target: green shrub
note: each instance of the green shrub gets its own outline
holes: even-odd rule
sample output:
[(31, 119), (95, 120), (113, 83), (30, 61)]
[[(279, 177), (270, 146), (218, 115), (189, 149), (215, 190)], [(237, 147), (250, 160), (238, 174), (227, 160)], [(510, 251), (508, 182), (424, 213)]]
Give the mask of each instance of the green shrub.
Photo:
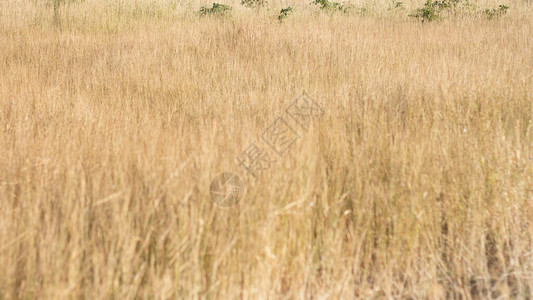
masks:
[(293, 10), (294, 9), (290, 6), (287, 7), (282, 9), (281, 9), (279, 14), (277, 18), (281, 22), (290, 15), (292, 14)]
[(246, 7), (254, 8), (264, 6), (266, 5), (268, 1), (266, 0), (241, 0), (241, 5), (242, 5)]
[(509, 6), (503, 5), (498, 5), (500, 6), (496, 9), (486, 9), (484, 12), (488, 19), (491, 19), (498, 18), (506, 14), (508, 9), (509, 9)]
[(310, 4), (319, 5), (321, 9), (325, 10), (340, 11), (344, 13), (348, 12), (349, 7), (346, 5), (340, 3), (327, 0), (315, 0)]
[(415, 12), (414, 14), (409, 15), (409, 16), (418, 18), (422, 19), (422, 22), (429, 21), (433, 21), (437, 19), (438, 17), (438, 13), (431, 0), (427, 0), (425, 4), (422, 8), (418, 8)]
[(440, 18), (442, 12), (451, 8), (455, 11), (456, 7), (460, 0), (439, 0), (432, 2), (431, 0), (427, 0), (423, 7), (416, 10), (415, 13), (410, 15), (410, 16), (422, 19), (422, 22), (427, 21), (434, 21)]
[[(446, 12), (453, 12), (455, 15), (458, 12), (465, 14), (477, 14), (482, 13), (489, 19), (498, 18), (506, 14), (509, 7), (505, 5), (501, 5), (496, 9), (485, 9), (484, 11), (480, 11), (477, 9), (475, 4), (471, 4), (468, 0), (463, 1), (459, 0), (438, 0), (431, 3), (431, 0), (427, 0), (423, 7), (416, 10), (415, 13), (409, 16), (416, 17), (422, 19), (422, 22), (427, 21), (433, 21), (441, 18), (441, 13)], [(461, 6), (457, 5), (461, 2), (462, 4)]]
[(211, 8), (210, 6), (210, 8), (206, 6), (201, 7), (199, 14), (202, 16), (206, 16), (210, 15), (215, 16), (221, 16), (230, 14), (232, 7), (231, 7), (227, 5), (217, 3), (213, 3)]

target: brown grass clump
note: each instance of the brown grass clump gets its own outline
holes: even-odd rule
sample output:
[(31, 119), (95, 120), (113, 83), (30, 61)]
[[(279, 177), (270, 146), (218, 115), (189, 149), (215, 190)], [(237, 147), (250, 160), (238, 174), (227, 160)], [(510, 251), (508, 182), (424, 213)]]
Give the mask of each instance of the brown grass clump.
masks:
[[(288, 3), (269, 2), (266, 8), (248, 9), (230, 1), (231, 15), (201, 18), (196, 12), (205, 2), (110, 2), (97, 0), (62, 5), (54, 17), (52, 6), (39, 1), (1, 1), (0, 10), (0, 299), (145, 298), (156, 299), (189, 298), (251, 299), (328, 298), (528, 298), (533, 292), (533, 130), (533, 13), (526, 2), (512, 1), (508, 14), (491, 20), (478, 13), (449, 14), (435, 22), (421, 22), (407, 14), (424, 3), (405, 1), (401, 8), (389, 9), (387, 3), (354, 3), (360, 9), (351, 13), (325, 12), (305, 1), (290, 3), (295, 11), (280, 23), (276, 13)], [(235, 160), (279, 116), (286, 117), (285, 108), (305, 90), (325, 112), (313, 120), (288, 153), (280, 157), (255, 181)], [(210, 201), (209, 188), (212, 177), (227, 170), (243, 178), (247, 192), (237, 206), (220, 209)], [(498, 7), (499, 2), (477, 2), (479, 9)]]

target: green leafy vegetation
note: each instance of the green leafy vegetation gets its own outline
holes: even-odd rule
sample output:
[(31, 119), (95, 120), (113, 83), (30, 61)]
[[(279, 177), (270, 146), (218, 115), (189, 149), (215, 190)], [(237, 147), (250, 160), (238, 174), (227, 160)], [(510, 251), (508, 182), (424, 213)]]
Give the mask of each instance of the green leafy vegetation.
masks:
[(315, 0), (310, 4), (319, 5), (321, 10), (325, 10), (336, 11), (340, 11), (344, 13), (348, 12), (349, 8), (349, 6), (344, 4), (327, 0)]
[(290, 15), (292, 14), (293, 10), (294, 9), (290, 6), (287, 7), (282, 9), (281, 9), (279, 14), (277, 18), (281, 22), (285, 19)]
[(493, 19), (498, 18), (506, 14), (509, 8), (509, 6), (503, 5), (498, 5), (500, 6), (496, 9), (486, 9), (484, 12), (488, 19)]
[(211, 8), (210, 6), (210, 8), (206, 6), (201, 7), (199, 14), (202, 16), (209, 16), (207, 15), (216, 16), (220, 16), (229, 15), (232, 9), (232, 7), (228, 5), (216, 3), (213, 3)]
[(240, 4), (246, 7), (253, 8), (265, 6), (268, 2), (267, 0), (242, 0)]
[(501, 5), (496, 9), (487, 9), (480, 12), (476, 7), (476, 5), (472, 4), (467, 0), (463, 1), (459, 0), (447, 0), (435, 1), (427, 0), (423, 7), (417, 9), (414, 13), (408, 16), (419, 18), (422, 22), (429, 21), (429, 22), (439, 20), (445, 16), (450, 14), (457, 15), (458, 13), (465, 14), (477, 14), (482, 13), (490, 19), (500, 17), (506, 13), (509, 7), (505, 5)]
[(441, 18), (441, 13), (445, 10), (456, 7), (459, 1), (460, 0), (448, 0), (436, 1), (432, 2), (431, 0), (427, 0), (423, 7), (416, 10), (415, 13), (410, 15), (410, 16), (418, 18), (422, 20), (422, 22), (429, 21), (433, 21), (437, 20)]

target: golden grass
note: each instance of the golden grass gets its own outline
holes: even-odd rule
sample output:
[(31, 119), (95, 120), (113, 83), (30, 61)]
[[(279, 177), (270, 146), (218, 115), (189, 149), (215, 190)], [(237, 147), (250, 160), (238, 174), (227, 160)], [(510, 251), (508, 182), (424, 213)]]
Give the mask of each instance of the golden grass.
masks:
[[(62, 7), (59, 18), (54, 19), (51, 7), (35, 1), (3, 1), (0, 10), (0, 299), (25, 298), (218, 298), (225, 299), (332, 298), (525, 298), (533, 293), (533, 135), (533, 14), (526, 2), (513, 1), (508, 15), (490, 22), (480, 14), (463, 14), (424, 24), (406, 15), (423, 3), (405, 2), (406, 10), (387, 10), (388, 3), (365, 3), (369, 14), (328, 14), (299, 1), (293, 14), (282, 24), (275, 19), (280, 8), (293, 3), (276, 2), (259, 11), (244, 9), (235, 2), (231, 18), (201, 18), (194, 14), (204, 2), (89, 2)], [(285, 156), (255, 181), (234, 161), (301, 92), (307, 91), (325, 111)], [(236, 207), (223, 209), (212, 204), (208, 196), (211, 178), (223, 171), (239, 173), (246, 182), (246, 195)], [(479, 9), (497, 7), (498, 2), (477, 2)]]

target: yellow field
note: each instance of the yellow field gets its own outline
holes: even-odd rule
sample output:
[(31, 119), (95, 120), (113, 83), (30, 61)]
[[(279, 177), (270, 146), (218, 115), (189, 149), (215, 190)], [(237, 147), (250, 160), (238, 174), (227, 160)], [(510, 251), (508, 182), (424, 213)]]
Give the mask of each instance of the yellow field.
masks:
[[(208, 2), (143, 1), (90, 1), (60, 6), (55, 15), (51, 3), (36, 1), (0, 1), (0, 299), (133, 299), (230, 299), (447, 298), (466, 299), (531, 297), (533, 287), (533, 5), (515, 0), (477, 2), (458, 14), (444, 13), (439, 20), (422, 22), (408, 15), (425, 2), (408, 0), (396, 9), (393, 2), (358, 1), (352, 13), (327, 12), (305, 0), (273, 2), (258, 10), (242, 7), (239, 2), (219, 1), (234, 7), (229, 16), (201, 17), (196, 12)], [(281, 116), (300, 136), (287, 153), (270, 157), (277, 160), (255, 180), (236, 160), (255, 140), (259, 146), (263, 132)], [(224, 208), (210, 201), (210, 181), (221, 172), (234, 172), (244, 181), (245, 195), (236, 206)], [(305, 91), (324, 111), (313, 119), (307, 131), (298, 128), (285, 111)], [(505, 15), (491, 19), (482, 13), (503, 3), (511, 7)], [(292, 5), (295, 11), (282, 22), (277, 19), (280, 9)]]

